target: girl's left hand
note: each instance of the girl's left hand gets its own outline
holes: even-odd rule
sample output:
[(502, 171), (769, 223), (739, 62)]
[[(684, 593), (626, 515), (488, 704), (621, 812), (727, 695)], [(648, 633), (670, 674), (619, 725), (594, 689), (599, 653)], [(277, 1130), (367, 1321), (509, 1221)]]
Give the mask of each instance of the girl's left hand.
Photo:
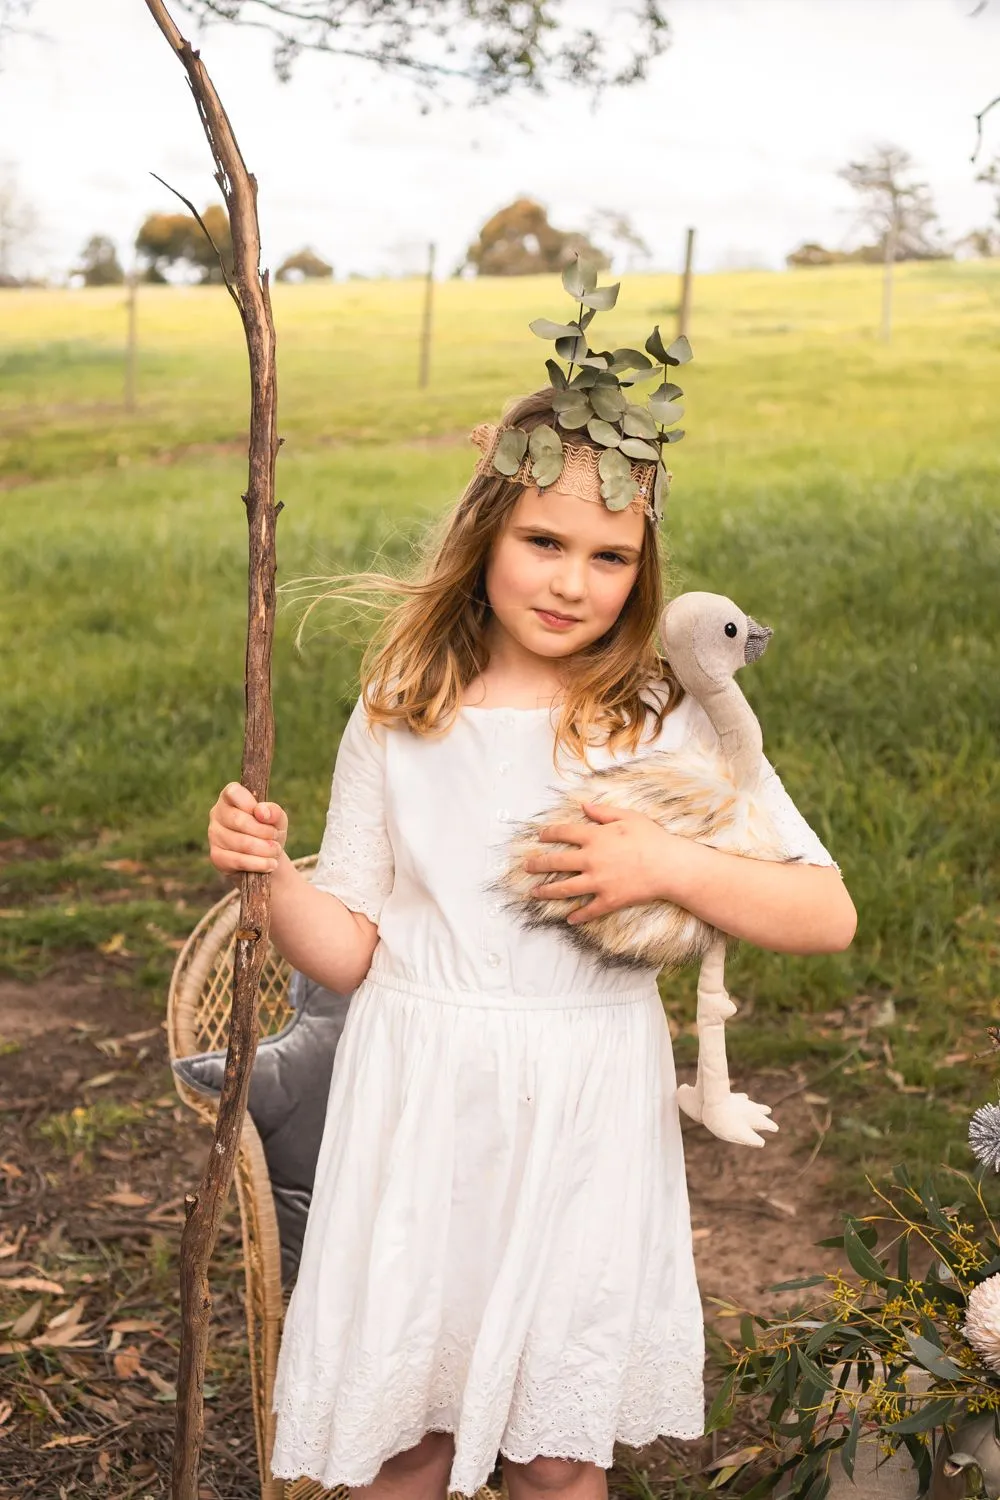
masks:
[(531, 894), (545, 900), (592, 896), (585, 906), (567, 918), (569, 924), (591, 920), (611, 911), (668, 897), (665, 888), (674, 845), (685, 843), (666, 831), (644, 813), (588, 802), (580, 804), (591, 822), (550, 825), (539, 831), (540, 841), (574, 844), (572, 849), (532, 855), (523, 861), (527, 873), (569, 872), (566, 878), (536, 887)]

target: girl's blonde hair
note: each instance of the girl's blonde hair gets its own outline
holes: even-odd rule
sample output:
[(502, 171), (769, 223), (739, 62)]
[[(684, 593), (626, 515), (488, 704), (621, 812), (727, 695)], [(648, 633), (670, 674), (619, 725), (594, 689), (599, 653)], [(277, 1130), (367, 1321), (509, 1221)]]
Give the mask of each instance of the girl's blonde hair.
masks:
[[(491, 612), (485, 590), (486, 563), (493, 543), (501, 535), (524, 488), (499, 474), (475, 475), (456, 505), (431, 534), (411, 577), (366, 572), (329, 579), (309, 610), (324, 599), (377, 595), (385, 599), (383, 618), (367, 646), (361, 664), (362, 699), (370, 721), (389, 726), (403, 725), (419, 735), (444, 735), (454, 723), (467, 685), (484, 671), (490, 659), (485, 634)], [(656, 627), (664, 602), (664, 562), (657, 525), (647, 517), (636, 579), (616, 622), (605, 634), (572, 657), (574, 669), (565, 685), (555, 740), (554, 760), (561, 745), (579, 759), (597, 731), (611, 749), (636, 750), (652, 710), (656, 732), (683, 695), (674, 674), (656, 647)], [(549, 391), (516, 400), (504, 414), (504, 423), (528, 431), (553, 418)], [(566, 432), (563, 443), (595, 447), (585, 433)], [(649, 707), (641, 694), (654, 683), (659, 689)]]

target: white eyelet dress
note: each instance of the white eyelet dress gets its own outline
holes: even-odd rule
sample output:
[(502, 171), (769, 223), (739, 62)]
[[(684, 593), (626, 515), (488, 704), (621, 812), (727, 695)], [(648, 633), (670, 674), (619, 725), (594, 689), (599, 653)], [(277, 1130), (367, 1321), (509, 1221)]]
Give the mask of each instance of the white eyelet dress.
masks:
[[(513, 822), (544, 812), (562, 778), (552, 761), (553, 723), (548, 710), (464, 709), (447, 736), (435, 740), (368, 724), (359, 699), (341, 740), (315, 884), (378, 924), (379, 940), (368, 976), (353, 995), (337, 1054), (300, 1268), (285, 1322), (274, 1395), (277, 1424), (272, 1473), (358, 1487), (371, 1483), (383, 1462), (436, 1429), (456, 1436), (449, 1488), (471, 1496), (486, 1481), (499, 1451), (517, 1463), (541, 1455), (581, 1459), (610, 1468), (615, 1440), (638, 1447), (663, 1434), (692, 1439), (703, 1432), (703, 1321), (695, 1274), (671, 1045), (654, 972), (604, 969), (554, 929), (526, 933), (486, 890)], [(793, 855), (826, 865), (831, 859), (771, 772), (767, 792)], [(715, 739), (702, 708), (687, 697), (638, 752), (678, 748), (693, 734)], [(610, 763), (603, 747), (589, 754), (593, 767)]]

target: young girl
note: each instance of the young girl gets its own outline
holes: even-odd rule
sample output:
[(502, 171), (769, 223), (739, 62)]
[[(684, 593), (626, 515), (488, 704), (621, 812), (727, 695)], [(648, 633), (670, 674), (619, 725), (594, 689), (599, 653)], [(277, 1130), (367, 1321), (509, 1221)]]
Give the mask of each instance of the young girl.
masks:
[[(568, 433), (573, 474), (543, 490), (480, 465), (419, 581), (407, 583), (362, 666), (362, 693), (340, 741), (319, 864), (310, 883), (286, 857), (286, 814), (231, 783), (213, 807), (208, 835), (216, 869), (273, 871), (271, 937), (288, 962), (336, 992), (354, 992), (335, 1063), (299, 1277), (288, 1308), (276, 1380), (274, 1474), (348, 1485), (375, 1500), (441, 1500), (447, 1488), (474, 1495), (502, 1452), (511, 1500), (558, 1492), (572, 1500), (603, 1498), (615, 1440), (640, 1447), (662, 1434), (692, 1439), (703, 1432), (703, 1324), (694, 1268), (671, 1045), (654, 972), (603, 967), (554, 928), (525, 931), (490, 892), (512, 825), (549, 805), (554, 787), (591, 769), (714, 734), (702, 709), (679, 690), (654, 641), (664, 591), (657, 526), (648, 500), (612, 512), (601, 499), (594, 446), (585, 432)], [(644, 815), (595, 807), (590, 824), (551, 831), (574, 850), (535, 858), (534, 871), (562, 873), (538, 898), (581, 897), (573, 922), (636, 903), (670, 899), (724, 931), (779, 952), (816, 953), (843, 950), (854, 935), (855, 911), (832, 860), (772, 775), (766, 786), (798, 863), (767, 863), (724, 853), (669, 834)], [(527, 431), (552, 418), (550, 392), (517, 403), (503, 423)]]

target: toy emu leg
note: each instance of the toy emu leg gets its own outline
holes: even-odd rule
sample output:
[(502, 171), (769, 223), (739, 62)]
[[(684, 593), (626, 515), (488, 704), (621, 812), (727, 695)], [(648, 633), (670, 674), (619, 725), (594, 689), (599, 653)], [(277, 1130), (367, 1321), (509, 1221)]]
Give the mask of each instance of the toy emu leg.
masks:
[(724, 985), (725, 939), (721, 934), (716, 936), (700, 967), (697, 992), (697, 1027), (699, 1046), (696, 1083), (692, 1086), (683, 1084), (677, 1090), (679, 1106), (718, 1137), (731, 1143), (762, 1147), (765, 1143), (760, 1131), (774, 1132), (779, 1128), (770, 1118), (770, 1107), (755, 1103), (744, 1093), (731, 1093), (725, 1041), (725, 1021), (737, 1012)]

